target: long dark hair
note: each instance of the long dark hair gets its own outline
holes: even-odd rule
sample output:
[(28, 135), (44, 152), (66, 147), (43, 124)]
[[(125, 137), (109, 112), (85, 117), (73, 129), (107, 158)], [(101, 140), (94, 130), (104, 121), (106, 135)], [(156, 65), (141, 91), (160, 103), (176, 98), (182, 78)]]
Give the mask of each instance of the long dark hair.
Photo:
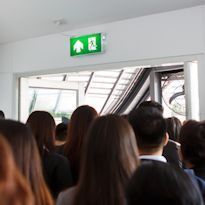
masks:
[(27, 182), (19, 171), (16, 166), (12, 155), (12, 151), (11, 151), (9, 146), (2, 135), (0, 137), (0, 201), (1, 205), (15, 205), (19, 204), (24, 205), (33, 205), (35, 204), (33, 198), (30, 188)]
[(167, 128), (167, 132), (169, 136), (169, 139), (173, 140), (177, 142), (179, 142), (179, 140), (180, 130), (182, 125), (179, 119), (175, 117), (169, 117), (171, 118), (167, 118), (166, 121)]
[(87, 105), (83, 105), (83, 106), (78, 107), (73, 113), (69, 122), (68, 127), (67, 140), (66, 140), (64, 152), (66, 157), (68, 158), (71, 164), (71, 168), (73, 173), (74, 182), (76, 183), (78, 179), (79, 171), (79, 166), (81, 151), (82, 144), (84, 137), (86, 134), (89, 127), (89, 126), (92, 122), (98, 115), (96, 110), (92, 107)]
[(39, 150), (41, 155), (43, 155), (44, 149), (45, 148), (50, 151), (54, 151), (55, 130), (56, 127), (55, 122), (51, 114), (45, 111), (35, 111), (33, 112), (32, 112), (27, 120), (26, 124), (28, 124), (32, 131), (36, 140)]
[(79, 181), (74, 200), (74, 205), (120, 205), (124, 204), (125, 197), (124, 196), (124, 189), (128, 180), (138, 165), (138, 151), (133, 130), (127, 121), (119, 116), (113, 115), (108, 115), (97, 118), (93, 123), (89, 130), (84, 142), (82, 161)]
[(9, 143), (12, 149), (17, 166), (21, 172), (25, 177), (29, 183), (33, 192), (35, 199), (35, 205), (52, 205), (53, 203), (52, 199), (45, 182), (43, 177), (40, 158), (39, 154), (35, 140), (32, 135), (30, 129), (24, 124), (16, 121), (8, 120), (0, 120), (0, 133), (3, 134)]

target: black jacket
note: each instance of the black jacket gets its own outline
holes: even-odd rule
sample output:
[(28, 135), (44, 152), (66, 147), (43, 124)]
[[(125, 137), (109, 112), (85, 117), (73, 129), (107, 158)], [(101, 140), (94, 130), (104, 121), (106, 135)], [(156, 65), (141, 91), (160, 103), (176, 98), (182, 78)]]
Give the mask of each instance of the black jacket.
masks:
[(70, 166), (69, 161), (64, 157), (60, 155), (53, 152), (48, 152), (50, 151), (45, 150), (43, 156), (42, 163), (43, 161), (43, 170), (45, 179), (50, 190), (52, 195), (53, 195), (54, 199), (56, 199), (59, 193), (64, 190), (72, 186), (72, 178)]
[(171, 141), (169, 140), (167, 145), (164, 147), (163, 154), (162, 154), (167, 160), (167, 162), (178, 167), (181, 167), (181, 162), (179, 158), (179, 149), (177, 145), (174, 141)]

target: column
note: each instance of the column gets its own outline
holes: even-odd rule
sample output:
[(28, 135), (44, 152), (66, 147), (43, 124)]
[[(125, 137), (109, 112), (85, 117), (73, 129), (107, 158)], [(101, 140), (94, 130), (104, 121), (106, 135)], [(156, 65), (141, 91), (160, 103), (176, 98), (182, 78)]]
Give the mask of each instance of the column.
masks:
[(185, 62), (184, 67), (184, 71), (185, 87), (185, 91), (186, 109), (186, 119), (190, 119), (199, 120), (199, 92), (198, 85), (199, 87), (198, 74), (198, 66), (197, 62)]

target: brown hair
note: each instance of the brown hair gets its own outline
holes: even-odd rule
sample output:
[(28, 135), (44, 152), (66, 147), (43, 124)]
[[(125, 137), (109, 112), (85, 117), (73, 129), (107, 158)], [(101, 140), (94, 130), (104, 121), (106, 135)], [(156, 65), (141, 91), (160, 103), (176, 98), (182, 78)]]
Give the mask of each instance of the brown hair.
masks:
[(0, 136), (0, 204), (3, 205), (34, 205), (34, 203), (31, 191), (26, 181), (20, 173), (16, 167), (13, 158), (10, 148), (7, 143), (3, 138), (3, 136)]
[(35, 205), (52, 205), (53, 201), (47, 187), (43, 177), (40, 158), (39, 154), (35, 140), (32, 135), (30, 130), (25, 124), (18, 122), (10, 120), (0, 120), (0, 131), (5, 137), (9, 143), (12, 149), (16, 163), (19, 169), (25, 177), (29, 183), (33, 192), (35, 199)]
[(56, 127), (55, 122), (51, 114), (45, 111), (35, 111), (31, 113), (26, 123), (27, 124), (28, 124), (32, 131), (37, 142), (38, 147), (41, 155), (43, 154), (44, 147), (50, 151), (53, 151), (54, 149), (55, 133), (55, 129)]
[(85, 105), (77, 108), (73, 113), (70, 120), (68, 125), (68, 129), (67, 138), (65, 146), (65, 155), (69, 160), (71, 164), (71, 168), (73, 173), (74, 182), (76, 183), (78, 179), (79, 171), (79, 165), (81, 150), (83, 139), (86, 134), (89, 127), (92, 121), (98, 116), (97, 112), (94, 108), (87, 105)]
[(82, 160), (82, 165), (80, 173), (80, 177), (74, 200), (74, 205), (112, 205), (120, 205), (124, 204), (125, 197), (124, 194), (124, 190), (128, 180), (139, 164), (138, 157), (138, 151), (133, 130), (127, 121), (119, 116), (113, 115), (106, 115), (108, 116), (103, 116), (96, 119), (91, 126), (85, 139)]

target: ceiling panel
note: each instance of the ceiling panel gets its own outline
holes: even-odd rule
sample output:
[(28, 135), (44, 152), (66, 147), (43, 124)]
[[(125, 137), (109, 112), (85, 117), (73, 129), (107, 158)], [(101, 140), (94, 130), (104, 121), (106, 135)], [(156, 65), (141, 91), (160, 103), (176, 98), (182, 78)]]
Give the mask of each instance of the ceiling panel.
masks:
[[(205, 0), (125, 0), (77, 0), (73, 1), (69, 0), (0, 0), (0, 43), (15, 41), (29, 38), (61, 32), (94, 25), (125, 19), (146, 15), (190, 7), (204, 4)], [(60, 19), (63, 19), (63, 24), (59, 26), (52, 22)]]

